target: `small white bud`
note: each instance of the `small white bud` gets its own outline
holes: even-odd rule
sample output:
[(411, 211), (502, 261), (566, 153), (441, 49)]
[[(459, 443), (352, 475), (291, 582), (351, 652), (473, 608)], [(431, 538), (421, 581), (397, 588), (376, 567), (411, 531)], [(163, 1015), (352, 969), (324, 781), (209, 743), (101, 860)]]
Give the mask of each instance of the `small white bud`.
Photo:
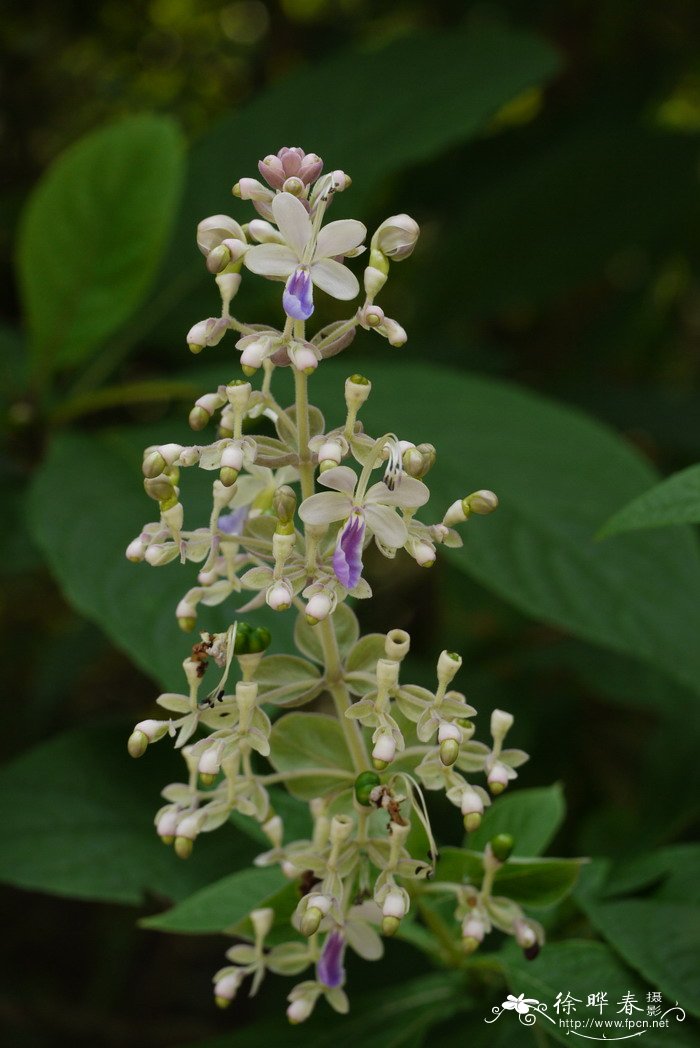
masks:
[(236, 445), (230, 445), (224, 449), (221, 458), (221, 466), (231, 468), (238, 471), (242, 470), (243, 462), (243, 452), (241, 447)]
[(508, 785), (509, 779), (506, 767), (500, 762), (496, 762), (488, 774), (487, 779), (489, 788), (494, 795), (502, 793)]
[(321, 592), (312, 596), (307, 603), (306, 608), (306, 615), (307, 621), (311, 624), (315, 624), (327, 618), (331, 611), (332, 607), (332, 598), (327, 592)]
[(424, 567), (430, 567), (434, 565), (436, 558), (436, 551), (428, 542), (419, 542), (414, 545), (413, 550), (414, 558), (419, 566)]
[(476, 791), (470, 788), (466, 788), (463, 792), (461, 798), (461, 813), (465, 816), (474, 813), (481, 815), (484, 811), (484, 803), (482, 799)]
[(174, 840), (177, 828), (178, 816), (177, 812), (173, 810), (168, 810), (158, 820), (156, 827), (156, 831), (159, 837), (166, 843), (170, 844)]
[(396, 751), (396, 744), (392, 735), (388, 733), (382, 733), (375, 744), (372, 754), (373, 760), (383, 767), (384, 767), (393, 761)]
[(146, 551), (146, 547), (141, 538), (136, 538), (129, 543), (125, 552), (126, 558), (135, 563), (143, 561)]
[(384, 917), (393, 917), (400, 920), (406, 915), (406, 903), (402, 892), (397, 889), (391, 889), (388, 893), (384, 900), (382, 908), (382, 913)]
[(403, 346), (407, 340), (407, 334), (404, 328), (396, 321), (386, 316), (377, 330), (386, 337), (390, 345), (397, 347)]
[(340, 464), (342, 457), (342, 450), (339, 441), (328, 441), (321, 446), (318, 452), (318, 456), (319, 462), (324, 461), (330, 461), (336, 464)]
[(280, 580), (271, 584), (266, 593), (266, 601), (269, 607), (276, 611), (283, 611), (288, 609), (291, 605), (293, 596), (291, 586), (284, 580)]
[(289, 1022), (294, 1025), (299, 1024), (307, 1020), (313, 1011), (314, 1005), (314, 1001), (307, 997), (295, 999), (288, 1007), (286, 1013)]
[(420, 233), (420, 228), (415, 220), (406, 214), (393, 215), (380, 224), (372, 239), (372, 245), (377, 247), (386, 256), (395, 261), (400, 261), (409, 257), (412, 253)]
[(485, 933), (485, 927), (483, 921), (477, 917), (469, 914), (464, 920), (462, 926), (462, 934), (463, 938), (470, 938), (475, 939), (479, 944), (483, 941)]
[(294, 366), (297, 370), (307, 374), (315, 370), (318, 366), (318, 361), (312, 349), (307, 346), (293, 343), (288, 352)]
[(458, 725), (448, 722), (442, 722), (439, 727), (438, 732), (438, 742), (441, 743), (448, 740), (456, 740), (459, 744), (462, 740), (462, 732)]
[(535, 931), (529, 923), (524, 919), (518, 919), (514, 925), (514, 932), (516, 941), (521, 948), (527, 949), (533, 946), (537, 941), (537, 936)]
[(457, 524), (464, 523), (468, 518), (464, 509), (463, 500), (456, 500), (448, 509), (443, 518), (443, 524), (448, 527), (452, 527)]
[(214, 987), (214, 995), (217, 1005), (222, 1008), (227, 1006), (235, 997), (245, 976), (244, 970), (240, 970), (229, 973), (216, 981)]
[(198, 766), (198, 772), (204, 776), (214, 776), (219, 773), (221, 765), (221, 747), (215, 744), (206, 748), (199, 759)]

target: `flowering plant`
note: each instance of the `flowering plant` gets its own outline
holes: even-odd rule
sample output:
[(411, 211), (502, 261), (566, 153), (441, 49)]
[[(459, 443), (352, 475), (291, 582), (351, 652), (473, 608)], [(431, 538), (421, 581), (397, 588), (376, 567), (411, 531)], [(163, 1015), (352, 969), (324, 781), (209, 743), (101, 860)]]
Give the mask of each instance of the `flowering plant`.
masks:
[[(424, 791), (443, 791), (471, 834), (479, 828), (485, 809), (513, 780), (528, 754), (503, 747), (514, 718), (500, 709), (492, 712), (489, 744), (473, 740), (475, 710), (453, 686), (463, 661), (455, 651), (439, 653), (433, 690), (407, 682), (404, 665), (411, 639), (401, 628), (362, 636), (349, 600), (366, 600), (373, 593), (364, 573), (364, 552), (371, 543), (390, 560), (403, 550), (424, 568), (434, 564), (439, 546), (461, 546), (457, 527), (497, 509), (497, 497), (487, 489), (456, 499), (432, 524), (417, 519), (430, 494), (426, 480), (437, 455), (433, 445), (366, 431), (360, 419), (372, 382), (355, 373), (344, 382), (344, 409), (330, 424), (309, 401), (309, 379), (324, 360), (346, 350), (360, 328), (375, 332), (397, 347), (407, 334), (376, 302), (394, 264), (410, 257), (419, 236), (418, 224), (405, 213), (387, 218), (371, 237), (363, 275), (364, 299), (350, 317), (309, 333), (316, 291), (347, 302), (361, 291), (351, 263), (365, 252), (366, 228), (357, 220), (324, 221), (335, 195), (351, 186), (342, 170), (324, 174), (322, 160), (297, 148), (285, 148), (259, 162), (262, 181), (242, 177), (233, 194), (253, 204), (258, 216), (243, 225), (223, 214), (207, 218), (198, 226), (197, 243), (221, 293), (221, 314), (195, 323), (186, 340), (195, 354), (235, 332), (243, 375), (198, 398), (190, 414), (190, 426), (200, 432), (217, 416), (217, 437), (210, 445), (166, 443), (146, 449), (143, 460), (144, 487), (160, 512), (127, 547), (128, 558), (158, 566), (176, 559), (200, 564), (197, 584), (184, 594), (175, 612), (183, 630), (194, 630), (199, 608), (242, 595), (229, 630), (202, 634), (183, 664), (187, 689), (157, 698), (169, 717), (138, 722), (127, 744), (133, 757), (143, 756), (149, 744), (170, 735), (186, 761), (187, 781), (169, 785), (155, 820), (157, 834), (186, 859), (199, 835), (227, 826), (233, 812), (257, 820), (271, 847), (255, 860), (258, 867), (279, 866), (290, 886), (251, 910), (213, 983), (217, 1004), (227, 1005), (248, 977), (253, 994), (267, 971), (293, 976), (314, 971), (289, 993), (288, 1018), (297, 1024), (309, 1016), (321, 996), (338, 1012), (347, 1012), (344, 954), (347, 947), (369, 961), (382, 956), (382, 936), (407, 935), (418, 913), (449, 954), (466, 957), (495, 929), (513, 937), (529, 958), (537, 954), (545, 933), (514, 898), (493, 892), (514, 845), (508, 833), (493, 836), (481, 854), (457, 851), (438, 857)], [(245, 270), (282, 283), (282, 327), (240, 322), (230, 311)], [(181, 470), (195, 466), (215, 473), (207, 525), (186, 528), (180, 485)], [(245, 618), (266, 603), (275, 612), (296, 614), (295, 641), (299, 655), (269, 654), (271, 634)], [(272, 793), (281, 784), (309, 808), (313, 828), (309, 839), (290, 840)], [(289, 367), (294, 375), (295, 404), (283, 408), (272, 391), (276, 370)], [(429, 901), (453, 898), (454, 931), (436, 919)], [(272, 422), (276, 436), (253, 432)], [(313, 703), (324, 712), (296, 712)]]

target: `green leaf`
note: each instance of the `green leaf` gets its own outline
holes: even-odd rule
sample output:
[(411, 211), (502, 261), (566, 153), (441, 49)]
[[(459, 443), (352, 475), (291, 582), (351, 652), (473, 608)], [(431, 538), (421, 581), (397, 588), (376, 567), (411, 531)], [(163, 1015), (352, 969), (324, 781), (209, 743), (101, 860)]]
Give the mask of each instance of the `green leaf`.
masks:
[[(527, 907), (542, 908), (553, 906), (564, 898), (573, 889), (578, 877), (582, 860), (576, 859), (533, 859), (515, 858), (509, 860), (495, 875), (493, 894), (506, 896)], [(447, 881), (457, 883), (468, 882), (479, 886), (483, 877), (482, 853), (449, 847), (441, 849), (435, 877), (435, 881)]]
[[(123, 554), (128, 543), (157, 512), (155, 504), (143, 494), (141, 467), (143, 447), (168, 440), (188, 440), (184, 430), (167, 426), (115, 430), (97, 435), (59, 433), (51, 443), (46, 459), (35, 474), (29, 500), (29, 521), (34, 539), (45, 556), (67, 599), (84, 615), (99, 624), (112, 641), (167, 690), (181, 692), (185, 683), (181, 665), (197, 636), (182, 634), (173, 615), (178, 601), (196, 581), (198, 565), (175, 562), (160, 568), (128, 562)], [(208, 521), (211, 502), (211, 477), (192, 469), (181, 479), (187, 519), (195, 527)], [(275, 652), (290, 648), (293, 615), (260, 610), (244, 616), (250, 624), (270, 627)], [(202, 608), (198, 620), (200, 629), (223, 630), (235, 619), (235, 606), (241, 602), (235, 598), (215, 608)]]
[(700, 522), (700, 465), (694, 465), (667, 478), (623, 507), (606, 522), (599, 533), (599, 537), (606, 537), (634, 530)]
[[(485, 486), (494, 490), (502, 501), (497, 512), (485, 519), (473, 519), (461, 527), (465, 549), (445, 551), (450, 561), (526, 613), (590, 641), (652, 663), (697, 692), (700, 688), (700, 647), (696, 642), (697, 607), (700, 603), (700, 560), (694, 535), (688, 530), (638, 532), (602, 543), (595, 540), (596, 531), (622, 501), (646, 489), (655, 478), (652, 468), (625, 442), (593, 419), (535, 394), (499, 382), (467, 376), (435, 365), (412, 364), (404, 360), (399, 368), (389, 362), (373, 362), (369, 372), (374, 391), (362, 413), (368, 432), (414, 433), (417, 420), (438, 451), (437, 463), (428, 478), (432, 494), (429, 512), (434, 520), (458, 497)], [(337, 402), (345, 371), (329, 360), (311, 382), (311, 394), (322, 406), (330, 425), (337, 424)]]
[(320, 672), (315, 665), (299, 657), (286, 655), (270, 655), (263, 659), (254, 676), (260, 687), (260, 697), (263, 702), (283, 707), (296, 706), (309, 701), (317, 695), (322, 688)]
[(34, 369), (42, 373), (57, 367), (78, 364), (129, 318), (148, 292), (170, 232), (180, 192), (183, 170), (182, 138), (175, 124), (165, 117), (141, 116), (127, 119), (82, 138), (56, 160), (32, 194), (21, 222), (18, 250), (20, 284), (29, 326)]
[(317, 772), (292, 778), (287, 783), (289, 792), (303, 800), (309, 800), (340, 789), (349, 786), (355, 777), (351, 758), (346, 745), (341, 725), (336, 718), (321, 714), (292, 712), (275, 722), (270, 739), (271, 750), (270, 761), (279, 772), (302, 772), (306, 769), (324, 769), (323, 773)]
[(288, 883), (281, 871), (275, 867), (260, 868), (252, 867), (223, 878), (199, 891), (164, 913), (143, 919), (140, 923), (145, 927), (168, 932), (195, 934), (219, 932), (239, 923), (254, 909), (266, 906), (269, 899)]
[[(558, 1016), (553, 1007), (557, 994), (564, 996), (568, 992), (580, 1002), (569, 1018), (583, 1020), (625, 1020), (626, 1016), (617, 1012), (624, 994), (632, 993), (643, 1013), (635, 1012), (633, 1018), (641, 1018), (646, 1012), (646, 993), (661, 987), (643, 983), (634, 973), (627, 969), (606, 945), (594, 942), (573, 940), (569, 942), (546, 944), (534, 961), (525, 960), (520, 951), (512, 948), (504, 950), (498, 955), (510, 984), (510, 992), (515, 995), (523, 994), (544, 1003), (553, 1022), (543, 1017), (536, 1018), (536, 1026), (557, 1041), (570, 1046), (573, 1039), (571, 1026), (559, 1026), (558, 1019), (566, 1019), (565, 1015)], [(644, 1030), (643, 1043), (656, 1048), (690, 1048), (697, 1043), (697, 1029), (687, 1020), (680, 1022), (673, 1014), (669, 1018), (670, 1029), (661, 1028)], [(587, 1034), (612, 1041), (630, 1033), (629, 1029), (600, 1029), (587, 1029)], [(606, 992), (608, 1004), (602, 1011), (587, 1006), (588, 994)], [(510, 1023), (518, 1021), (513, 1012), (504, 1012), (497, 1023)], [(663, 1001), (662, 1011), (674, 1003), (675, 999)]]
[[(558, 70), (559, 57), (547, 43), (527, 33), (501, 25), (485, 23), (443, 33), (422, 33), (394, 41), (384, 48), (351, 51), (305, 66), (279, 81), (248, 105), (222, 120), (193, 147), (180, 217), (162, 276), (162, 305), (171, 307), (173, 286), (181, 293), (205, 281), (206, 272), (192, 242), (196, 223), (205, 215), (224, 212), (246, 221), (249, 210), (231, 203), (230, 189), (232, 178), (255, 173), (256, 162), (280, 143), (293, 140), (322, 155), (329, 169), (341, 168), (353, 175), (352, 193), (334, 203), (334, 218), (363, 207), (378, 185), (409, 165), (416, 165), (478, 135), (501, 107), (523, 91), (551, 77)], [(299, 105), (298, 100), (325, 97), (331, 85), (344, 85), (333, 94), (333, 107)], [(410, 113), (411, 133), (406, 135), (405, 114)], [(430, 69), (430, 76), (415, 76), (418, 69)], [(230, 157), (236, 157), (235, 169), (230, 168)]]
[(468, 835), (468, 843), (471, 850), (483, 850), (490, 839), (501, 832), (511, 834), (515, 842), (513, 852), (514, 856), (537, 856), (545, 851), (564, 820), (566, 809), (562, 788), (558, 783), (550, 787), (520, 790), (511, 794), (507, 794), (486, 809), (479, 829)]
[[(345, 656), (350, 649), (358, 640), (360, 633), (359, 624), (356, 616), (352, 609), (346, 604), (339, 604), (332, 616), (332, 620), (341, 657)], [(325, 662), (321, 641), (321, 636), (316, 626), (311, 626), (307, 621), (304, 615), (301, 611), (297, 617), (294, 629), (294, 644), (308, 657), (321, 664)]]
[(157, 838), (152, 819), (162, 803), (159, 794), (165, 783), (186, 779), (187, 773), (183, 760), (164, 744), (152, 746), (139, 762), (127, 756), (126, 743), (132, 725), (97, 724), (66, 733), (27, 752), (0, 771), (0, 787), (3, 797), (3, 846), (0, 852), (0, 879), (19, 887), (74, 897), (134, 904), (141, 904), (145, 891), (174, 900), (186, 897), (212, 879), (249, 862), (259, 849), (242, 835), (230, 829), (200, 836), (191, 858), (184, 863)]
[[(259, 1048), (264, 1045), (272, 1045), (276, 1048), (334, 1048), (341, 1045), (361, 1044), (363, 1048), (419, 1048), (427, 1031), (434, 1025), (471, 1007), (474, 999), (464, 990), (464, 976), (451, 972), (440, 972), (405, 981), (398, 986), (388, 985), (361, 997), (358, 1008), (352, 1008), (348, 1016), (338, 1016), (320, 1002), (312, 1017), (300, 1028), (281, 1023), (279, 1017), (267, 1019), (236, 1031), (236, 1048)], [(230, 1048), (231, 1040), (229, 1036), (192, 1044), (186, 1048)]]

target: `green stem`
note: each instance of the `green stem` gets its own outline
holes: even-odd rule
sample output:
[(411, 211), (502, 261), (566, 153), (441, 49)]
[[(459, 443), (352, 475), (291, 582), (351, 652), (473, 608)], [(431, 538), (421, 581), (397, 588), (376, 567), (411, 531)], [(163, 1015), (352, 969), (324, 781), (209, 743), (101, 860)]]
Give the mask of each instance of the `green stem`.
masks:
[(352, 701), (342, 676), (342, 665), (332, 618), (328, 617), (320, 622), (316, 628), (319, 632), (324, 658), (328, 688), (333, 699), (336, 710), (355, 769), (359, 772), (368, 769), (370, 766), (366, 748), (359, 724), (345, 716), (346, 711), (351, 707)]
[(459, 968), (463, 967), (465, 959), (446, 924), (439, 915), (421, 899), (417, 898), (417, 908), (423, 920), (443, 948), (445, 959), (450, 967)]
[(306, 374), (294, 368), (297, 434), (299, 453), (299, 470), (301, 482), (302, 499), (306, 499), (314, 493), (314, 470), (308, 445), (310, 436), (309, 419), (308, 388), (308, 380)]

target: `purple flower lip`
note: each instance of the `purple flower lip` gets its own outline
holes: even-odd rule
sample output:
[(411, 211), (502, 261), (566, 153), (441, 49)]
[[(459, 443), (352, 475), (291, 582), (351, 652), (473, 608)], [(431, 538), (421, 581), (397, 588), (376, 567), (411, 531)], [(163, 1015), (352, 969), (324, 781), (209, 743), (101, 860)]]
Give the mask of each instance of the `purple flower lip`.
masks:
[(246, 505), (234, 511), (219, 517), (218, 524), (219, 530), (228, 535), (241, 535), (248, 516), (249, 509)]
[(345, 941), (341, 930), (335, 929), (327, 937), (317, 964), (317, 975), (319, 982), (330, 989), (334, 989), (342, 985), (345, 979), (345, 971), (343, 965), (343, 960), (345, 945)]
[(313, 287), (309, 271), (303, 267), (299, 267), (291, 274), (286, 283), (283, 295), (283, 307), (287, 316), (297, 320), (307, 320), (312, 314), (314, 310), (313, 297)]
[(332, 560), (334, 572), (339, 582), (347, 589), (352, 590), (358, 583), (362, 573), (362, 552), (365, 527), (364, 517), (357, 513), (353, 514), (340, 532)]

